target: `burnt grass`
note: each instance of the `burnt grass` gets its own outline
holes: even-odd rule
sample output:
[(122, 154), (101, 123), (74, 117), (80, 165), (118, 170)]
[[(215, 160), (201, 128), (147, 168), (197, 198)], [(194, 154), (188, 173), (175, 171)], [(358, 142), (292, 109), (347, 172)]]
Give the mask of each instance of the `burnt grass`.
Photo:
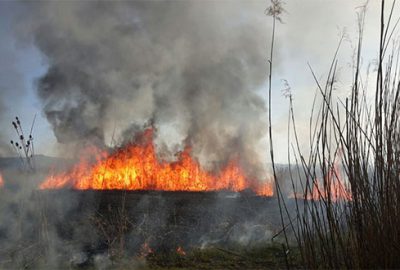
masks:
[[(275, 198), (257, 196), (247, 191), (239, 193), (225, 192), (174, 192), (152, 191), (81, 191), (64, 189), (54, 190), (34, 191), (28, 201), (31, 206), (27, 205), (23, 209), (16, 204), (9, 209), (9, 214), (20, 215), (21, 224), (10, 226), (19, 226), (19, 237), (10, 236), (13, 229), (5, 222), (0, 225), (0, 263), (0, 267), (19, 266), (15, 268), (44, 268), (49, 265), (53, 267), (91, 268), (96, 265), (96, 260), (102, 258), (112, 265), (127, 268), (123, 263), (146, 261), (143, 267), (153, 269), (173, 268), (188, 269), (259, 269), (285, 267), (282, 247), (278, 244), (271, 244), (271, 237), (281, 229), (277, 203)], [(177, 252), (178, 247), (185, 251), (184, 255)]]
[[(260, 236), (257, 232), (257, 226), (264, 223), (270, 223), (270, 230), (279, 227), (279, 213), (273, 199), (245, 194), (238, 194), (226, 192), (182, 192), (130, 191), (41, 191), (46, 199), (46, 204), (48, 223), (56, 227), (61, 238), (66, 240), (74, 238), (74, 231), (82, 225), (82, 220), (88, 219), (101, 236), (95, 244), (91, 243), (95, 249), (111, 248), (110, 244), (113, 240), (108, 238), (119, 238), (121, 233), (126, 237), (122, 239), (128, 250), (136, 251), (144, 242), (155, 252), (166, 252), (179, 247), (195, 247), (206, 245), (210, 242), (218, 242), (225, 245), (238, 241), (236, 233), (242, 232), (244, 226), (248, 223), (255, 227), (254, 236), (250, 235), (246, 244), (254, 244)], [(74, 201), (72, 205), (65, 206), (66, 201)], [(57, 200), (61, 202), (58, 206)]]

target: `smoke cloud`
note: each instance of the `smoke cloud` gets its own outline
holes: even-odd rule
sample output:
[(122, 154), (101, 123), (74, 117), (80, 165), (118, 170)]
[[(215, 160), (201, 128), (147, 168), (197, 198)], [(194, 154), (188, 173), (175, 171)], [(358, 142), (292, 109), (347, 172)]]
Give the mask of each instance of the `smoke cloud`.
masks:
[(19, 99), (22, 96), (26, 94), (23, 87), (22, 78), (16, 67), (16, 60), (13, 51), (4, 44), (0, 44), (0, 57), (2, 60), (2, 64), (0, 67), (0, 121), (2, 124), (2, 130), (0, 133), (0, 158), (3, 157), (9, 156), (14, 152), (10, 143), (10, 139), (14, 139), (7, 130), (11, 130), (13, 133), (11, 122), (16, 115), (12, 114), (16, 107), (21, 106)]
[[(6, 144), (7, 140), (1, 133), (0, 136), (0, 157), (2, 157), (8, 155), (11, 151), (11, 150), (8, 143), (7, 142)], [(2, 100), (0, 100), (0, 115), (2, 115), (6, 109), (2, 102)]]
[(151, 1), (111, 2), (91, 2), (51, 2), (35, 3), (27, 8), (23, 19), (17, 24), (21, 38), (33, 41), (45, 57), (49, 67), (46, 73), (37, 80), (37, 93), (43, 104), (43, 110), (59, 142), (66, 143), (84, 141), (107, 144), (113, 134), (123, 142), (134, 136), (128, 131), (135, 127), (151, 122), (156, 130), (156, 144), (160, 157), (169, 160), (187, 144), (191, 145), (194, 155), (206, 169), (217, 169), (230, 158), (239, 156), (251, 175), (259, 176), (264, 173), (266, 143), (262, 141), (266, 134), (266, 104), (258, 93), (266, 79), (268, 43), (270, 37), (269, 22), (264, 14), (265, 2), (214, 1), (192, 1), (156, 2)]

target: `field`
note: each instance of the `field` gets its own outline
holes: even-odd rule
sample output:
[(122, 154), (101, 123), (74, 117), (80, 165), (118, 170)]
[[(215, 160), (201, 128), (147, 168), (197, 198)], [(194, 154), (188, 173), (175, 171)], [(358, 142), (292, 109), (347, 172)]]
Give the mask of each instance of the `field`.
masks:
[[(79, 191), (64, 189), (62, 190), (36, 190), (22, 201), (7, 202), (8, 207), (3, 209), (2, 216), (6, 216), (11, 220), (0, 225), (1, 246), (0, 251), (1, 256), (0, 266), (5, 269), (16, 265), (27, 268), (48, 267), (59, 267), (88, 268), (93, 267), (101, 261), (114, 269), (123, 269), (125, 264), (134, 263), (146, 269), (180, 268), (185, 269), (253, 269), (270, 269), (287, 263), (287, 258), (280, 243), (282, 239), (276, 198), (255, 196), (251, 191), (239, 193), (229, 192), (168, 192), (146, 191)], [(3, 205), (11, 198), (2, 195)], [(1, 191), (3, 195), (10, 191), (7, 187)]]

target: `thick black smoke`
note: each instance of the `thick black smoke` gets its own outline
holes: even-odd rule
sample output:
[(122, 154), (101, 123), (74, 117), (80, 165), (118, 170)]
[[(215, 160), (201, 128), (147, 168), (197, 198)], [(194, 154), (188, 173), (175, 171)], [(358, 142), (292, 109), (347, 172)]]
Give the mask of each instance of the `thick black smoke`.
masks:
[(266, 108), (264, 100), (257, 94), (266, 78), (268, 43), (270, 37), (269, 20), (264, 16), (265, 2), (237, 1), (181, 1), (167, 2), (153, 1), (103, 2), (84, 1), (80, 2), (40, 2), (29, 6), (19, 27), (24, 30), (25, 38), (30, 37), (46, 58), (49, 66), (47, 73), (37, 81), (37, 92), (43, 104), (44, 112), (59, 142), (83, 141), (88, 140), (106, 144), (116, 128), (116, 137), (129, 136), (127, 128), (152, 121), (157, 131), (156, 144), (161, 156), (168, 158), (188, 143), (192, 146), (193, 154), (206, 168), (215, 169), (233, 156), (239, 156), (250, 174), (259, 175), (263, 173), (264, 157), (267, 151), (265, 143), (261, 142), (266, 133)]

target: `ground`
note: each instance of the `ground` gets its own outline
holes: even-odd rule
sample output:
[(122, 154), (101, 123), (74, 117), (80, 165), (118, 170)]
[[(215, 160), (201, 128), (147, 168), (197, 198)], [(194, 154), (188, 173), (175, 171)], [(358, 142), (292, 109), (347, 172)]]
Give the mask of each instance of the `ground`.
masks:
[[(279, 244), (269, 244), (264, 246), (249, 248), (251, 249), (241, 248), (237, 248), (233, 250), (224, 249), (216, 247), (201, 249), (195, 249), (187, 251), (186, 255), (182, 255), (175, 252), (158, 254), (154, 253), (149, 254), (145, 257), (127, 259), (129, 258), (118, 259), (112, 262), (110, 261), (102, 266), (108, 265), (106, 269), (136, 269), (140, 270), (155, 269), (159, 270), (166, 269), (202, 269), (206, 270), (211, 269), (216, 270), (221, 269), (277, 269), (288, 268), (282, 246)], [(293, 250), (287, 254), (287, 258), (290, 263), (290, 268), (299, 268), (299, 254)]]

